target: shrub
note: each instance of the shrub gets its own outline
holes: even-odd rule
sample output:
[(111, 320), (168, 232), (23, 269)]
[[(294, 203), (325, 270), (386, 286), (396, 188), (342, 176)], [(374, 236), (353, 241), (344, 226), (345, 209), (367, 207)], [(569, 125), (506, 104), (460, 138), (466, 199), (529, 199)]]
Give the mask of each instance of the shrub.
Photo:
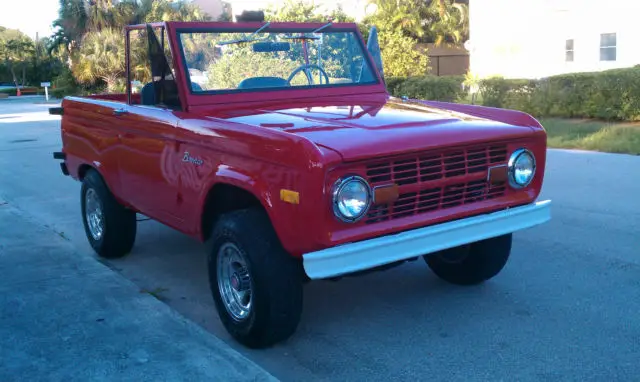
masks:
[(387, 87), (391, 94), (398, 97), (406, 96), (410, 98), (451, 102), (461, 101), (466, 93), (462, 85), (464, 78), (463, 76), (428, 76), (422, 76), (405, 78), (391, 77), (386, 79)]
[(427, 55), (415, 49), (415, 40), (409, 37), (405, 36), (399, 31), (385, 31), (378, 34), (382, 58), (383, 68), (385, 75), (394, 76), (408, 76), (417, 74), (421, 75), (428, 72), (429, 59)]
[[(35, 95), (40, 94), (40, 89), (36, 87), (28, 87), (24, 87), (20, 89), (22, 95)], [(6, 94), (10, 96), (16, 96), (17, 92), (16, 88), (3, 88), (5, 89), (0, 89), (0, 93)]]
[(628, 69), (617, 69), (594, 73), (582, 73), (552, 77), (549, 82), (550, 86), (549, 92), (553, 97), (548, 102), (555, 102), (557, 106), (550, 108), (549, 115), (554, 116), (573, 116), (611, 120), (622, 120), (635, 121), (640, 120), (640, 68), (630, 68)]
[(408, 80), (404, 77), (396, 77), (390, 76), (392, 77), (385, 77), (385, 81), (387, 89), (391, 95), (398, 97), (402, 96), (402, 94), (400, 94), (399, 88), (402, 83)]
[(528, 99), (535, 89), (536, 85), (535, 81), (523, 79), (517, 79), (490, 78), (479, 81), (479, 91), (482, 95), (483, 101), (483, 105), (495, 107), (510, 107), (508, 105), (521, 107), (527, 105), (528, 107)]
[(640, 120), (640, 67), (622, 69), (615, 69), (601, 72), (579, 73), (573, 73), (554, 76), (539, 80), (529, 80), (494, 78), (481, 80), (479, 92), (481, 93), (483, 105), (525, 111), (537, 117), (592, 118), (607, 120), (613, 120), (636, 121)]
[(50, 91), (53, 97), (61, 99), (65, 96), (74, 95), (80, 94), (80, 87), (69, 69), (65, 68), (62, 73), (53, 79), (52, 83), (53, 87)]

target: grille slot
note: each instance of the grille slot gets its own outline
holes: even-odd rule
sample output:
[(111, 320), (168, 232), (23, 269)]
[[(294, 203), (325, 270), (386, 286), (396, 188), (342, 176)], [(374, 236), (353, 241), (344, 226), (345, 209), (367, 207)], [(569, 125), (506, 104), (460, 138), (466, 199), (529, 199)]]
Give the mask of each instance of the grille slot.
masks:
[[(491, 199), (503, 196), (506, 191), (506, 183), (490, 187), (485, 178), (481, 180), (468, 180), (465, 176), (478, 179), (480, 174), (487, 174), (489, 167), (506, 163), (507, 152), (506, 145), (489, 145), (413, 156), (393, 160), (377, 161), (367, 164), (366, 173), (372, 187), (394, 183), (400, 187), (400, 196), (393, 204), (372, 206), (365, 219), (367, 224), (390, 220)], [(410, 191), (406, 189), (410, 185)]]
[(483, 147), (477, 147), (429, 155), (406, 158), (389, 161), (377, 161), (367, 165), (367, 176), (373, 187), (374, 186), (391, 182), (401, 185), (406, 185), (453, 177), (485, 172), (493, 165), (505, 162), (507, 151), (505, 145), (495, 145)]

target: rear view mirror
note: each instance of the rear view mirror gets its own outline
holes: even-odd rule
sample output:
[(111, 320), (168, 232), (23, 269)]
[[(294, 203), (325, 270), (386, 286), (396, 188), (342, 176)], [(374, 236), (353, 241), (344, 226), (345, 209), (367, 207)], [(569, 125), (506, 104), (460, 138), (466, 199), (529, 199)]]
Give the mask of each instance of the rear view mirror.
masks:
[(290, 43), (286, 42), (257, 42), (252, 45), (253, 52), (281, 52), (290, 50)]
[(370, 30), (369, 37), (367, 43), (367, 49), (373, 58), (375, 64), (384, 82), (383, 62), (382, 61), (381, 52), (378, 40), (378, 34), (377, 29), (374, 25)]

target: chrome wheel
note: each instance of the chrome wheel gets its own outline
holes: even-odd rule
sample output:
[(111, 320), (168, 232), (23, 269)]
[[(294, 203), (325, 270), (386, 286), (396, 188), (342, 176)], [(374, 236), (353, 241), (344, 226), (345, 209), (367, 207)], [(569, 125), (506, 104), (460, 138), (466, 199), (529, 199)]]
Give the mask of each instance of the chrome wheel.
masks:
[(251, 311), (252, 303), (252, 282), (246, 262), (238, 247), (232, 243), (225, 243), (219, 248), (217, 256), (217, 281), (220, 294), (223, 303), (227, 311), (237, 322), (246, 319)]
[(98, 241), (102, 238), (104, 230), (104, 217), (100, 200), (95, 190), (89, 187), (85, 195), (85, 217), (90, 233), (94, 240)]

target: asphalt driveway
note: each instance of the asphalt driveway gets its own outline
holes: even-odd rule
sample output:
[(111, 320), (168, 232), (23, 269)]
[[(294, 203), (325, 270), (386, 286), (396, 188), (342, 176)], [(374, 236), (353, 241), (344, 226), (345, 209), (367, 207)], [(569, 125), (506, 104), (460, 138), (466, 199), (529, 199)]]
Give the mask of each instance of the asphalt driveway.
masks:
[[(203, 246), (156, 222), (141, 222), (135, 249), (127, 258), (109, 262), (110, 266), (140, 287), (150, 291), (175, 310), (217, 336), (283, 381), (348, 380), (545, 381), (637, 381), (640, 375), (640, 175), (640, 157), (575, 151), (550, 150), (542, 198), (553, 199), (551, 223), (515, 234), (511, 261), (498, 277), (479, 287), (463, 288), (445, 284), (436, 278), (422, 262), (410, 263), (386, 272), (334, 282), (313, 282), (305, 290), (305, 308), (299, 330), (291, 340), (270, 350), (250, 351), (236, 345), (226, 333), (216, 315), (208, 289)], [(0, 196), (35, 219), (61, 234), (84, 256), (94, 256), (86, 242), (80, 217), (79, 184), (62, 175), (50, 152), (60, 149), (59, 122), (46, 114), (46, 106), (0, 102)]]

